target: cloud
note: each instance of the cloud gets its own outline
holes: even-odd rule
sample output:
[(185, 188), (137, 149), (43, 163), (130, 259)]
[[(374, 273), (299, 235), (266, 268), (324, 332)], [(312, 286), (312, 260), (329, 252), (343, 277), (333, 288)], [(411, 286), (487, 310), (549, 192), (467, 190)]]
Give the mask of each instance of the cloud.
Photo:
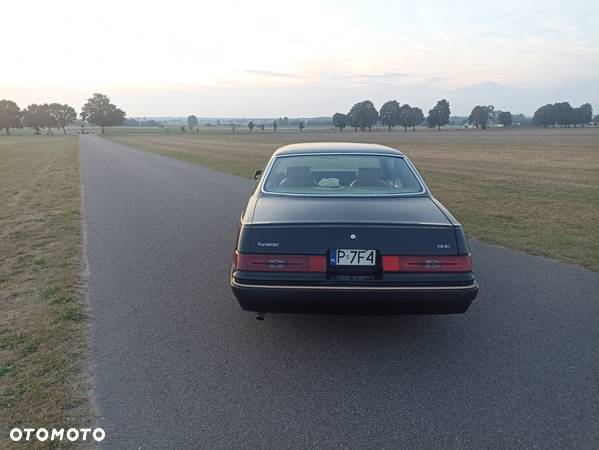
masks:
[[(589, 101), (599, 107), (599, 48), (593, 39), (599, 16), (599, 2), (572, 0), (565, 9), (561, 0), (546, 0), (541, 8), (534, 0), (518, 0), (494, 3), (492, 8), (473, 8), (469, 0), (427, 4), (407, 0), (363, 2), (336, 0), (329, 2), (303, 1), (300, 8), (273, 0), (259, 8), (249, 2), (189, 2), (183, 15), (180, 8), (139, 8), (136, 2), (105, 0), (100, 10), (91, 3), (67, 0), (69, 7), (57, 9), (45, 0), (33, 0), (38, 14), (30, 15), (31, 2), (5, 2), (4, 15), (16, 19), (3, 22), (2, 34), (20, 36), (19, 46), (6, 46), (4, 57), (8, 62), (0, 72), (0, 93), (22, 105), (35, 102), (59, 101), (79, 105), (94, 92), (114, 93), (114, 100), (132, 114), (273, 115), (309, 116), (347, 110), (356, 101), (370, 97), (377, 106), (392, 98), (428, 110), (439, 98), (447, 97), (455, 114), (468, 114), (475, 104), (493, 104), (499, 109), (531, 113), (541, 104), (565, 99), (577, 105)], [(52, 35), (55, 41), (70, 42), (62, 52), (38, 52), (40, 36)], [(267, 43), (266, 51), (240, 51), (242, 44)], [(227, 17), (227, 33), (222, 32), (222, 23), (213, 17)], [(120, 33), (105, 34), (105, 28), (119, 29)], [(111, 52), (96, 52), (95, 48), (110, 48)], [(93, 21), (77, 20), (85, 16), (94, 17)], [(91, 52), (93, 58), (80, 58)], [(82, 35), (88, 39), (70, 39)], [(22, 34), (23, 29), (36, 31)]]

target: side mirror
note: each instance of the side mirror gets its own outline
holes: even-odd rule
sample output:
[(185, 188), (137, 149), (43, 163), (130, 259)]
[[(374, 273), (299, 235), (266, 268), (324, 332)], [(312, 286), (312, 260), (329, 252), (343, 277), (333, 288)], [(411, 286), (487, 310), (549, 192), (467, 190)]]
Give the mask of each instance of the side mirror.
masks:
[(254, 177), (256, 181), (260, 180), (262, 174), (262, 170), (256, 170), (254, 176)]

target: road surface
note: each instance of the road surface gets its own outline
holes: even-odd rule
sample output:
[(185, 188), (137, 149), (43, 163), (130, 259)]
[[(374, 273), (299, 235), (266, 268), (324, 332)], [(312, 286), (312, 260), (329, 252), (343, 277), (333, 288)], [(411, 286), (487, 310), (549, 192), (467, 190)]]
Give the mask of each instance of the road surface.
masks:
[(599, 448), (599, 274), (473, 241), (475, 269), (482, 291), (468, 313), (462, 316), (360, 317), (293, 315), (268, 315), (263, 323), (239, 308), (228, 286), (228, 273), (239, 214), (252, 189), (253, 181), (130, 148), (93, 136), (80, 137), (91, 308), (91, 365), (99, 425), (106, 430), (105, 448), (420, 448), (424, 447), (477, 448), (488, 447)]

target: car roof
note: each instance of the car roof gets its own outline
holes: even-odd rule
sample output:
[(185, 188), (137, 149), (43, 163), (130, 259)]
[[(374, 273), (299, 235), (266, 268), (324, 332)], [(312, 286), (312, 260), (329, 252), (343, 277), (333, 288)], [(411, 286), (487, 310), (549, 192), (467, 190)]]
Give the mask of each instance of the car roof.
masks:
[(300, 155), (304, 153), (364, 153), (387, 154), (396, 156), (403, 155), (400, 151), (383, 145), (366, 143), (332, 142), (315, 142), (311, 143), (299, 143), (286, 145), (277, 149), (272, 156), (277, 156)]

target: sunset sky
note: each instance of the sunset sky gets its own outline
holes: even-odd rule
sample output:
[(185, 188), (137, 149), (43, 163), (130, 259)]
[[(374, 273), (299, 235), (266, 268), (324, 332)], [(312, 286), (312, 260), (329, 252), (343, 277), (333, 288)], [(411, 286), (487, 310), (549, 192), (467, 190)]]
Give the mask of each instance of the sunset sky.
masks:
[(568, 100), (575, 106), (588, 101), (599, 110), (599, 2), (585, 1), (418, 2), (410, 1), (264, 1), (190, 2), (114, 1), (90, 2), (62, 1), (10, 1), (3, 4), (0, 36), (4, 43), (0, 76), (0, 97), (14, 100), (22, 107), (34, 102), (67, 102), (79, 109), (92, 92), (103, 92), (132, 116), (196, 115), (214, 117), (328, 116), (337, 111), (346, 112), (357, 100), (372, 99), (377, 107), (390, 98), (428, 110), (441, 97), (449, 99), (453, 114), (467, 115), (474, 104), (494, 104), (496, 108), (530, 114), (543, 103)]

